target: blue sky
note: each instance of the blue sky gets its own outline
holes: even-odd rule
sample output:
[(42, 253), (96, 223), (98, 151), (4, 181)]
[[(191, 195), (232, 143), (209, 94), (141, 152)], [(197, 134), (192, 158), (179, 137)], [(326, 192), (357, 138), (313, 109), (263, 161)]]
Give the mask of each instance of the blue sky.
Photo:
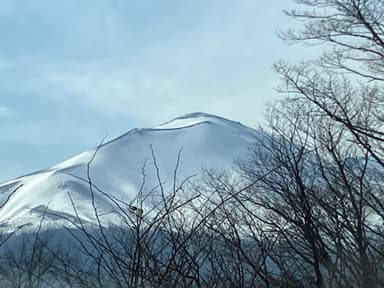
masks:
[(94, 146), (108, 133), (110, 139), (136, 127), (151, 127), (186, 113), (201, 111), (216, 114), (236, 120), (255, 127), (262, 121), (265, 104), (278, 97), (274, 89), (279, 82), (278, 78), (272, 70), (273, 63), (281, 58), (298, 60), (310, 50), (297, 46), (288, 46), (275, 35), (277, 31), (295, 24), (283, 15), (282, 9), (292, 6), (291, 1), (283, 0), (264, 1), (246, 0), (193, 0), (188, 1), (170, 0), (69, 0), (63, 1), (43, 0), (0, 0), (0, 126), (2, 134), (0, 141), (0, 158), (2, 162), (0, 181), (53, 165)]

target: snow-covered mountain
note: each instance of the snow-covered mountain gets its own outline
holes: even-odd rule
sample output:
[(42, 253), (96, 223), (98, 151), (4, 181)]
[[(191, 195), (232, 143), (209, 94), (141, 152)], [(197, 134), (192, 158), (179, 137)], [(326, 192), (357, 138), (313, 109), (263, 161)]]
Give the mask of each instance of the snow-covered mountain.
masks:
[[(143, 182), (143, 170), (145, 175), (144, 191), (148, 191), (154, 188), (158, 183), (156, 179), (156, 170), (153, 164), (152, 150), (156, 159), (162, 183), (171, 185), (173, 178), (179, 152), (182, 149), (177, 178), (182, 179), (188, 176), (200, 173), (202, 167), (208, 168), (223, 169), (229, 168), (235, 160), (245, 156), (248, 149), (261, 134), (257, 131), (233, 121), (205, 113), (194, 113), (180, 117), (156, 127), (147, 129), (134, 129), (123, 135), (101, 146), (95, 154), (96, 149), (92, 149), (50, 168), (26, 175), (13, 180), (0, 184), (0, 203), (4, 204), (0, 211), (0, 225), (6, 230), (11, 230), (20, 225), (36, 225), (45, 210), (45, 219), (53, 225), (59, 223), (60, 217), (54, 217), (53, 214), (70, 217), (76, 214), (69, 198), (75, 203), (77, 211), (84, 221), (94, 221), (89, 184), (83, 180), (87, 178), (87, 165), (92, 157), (96, 156), (90, 166), (90, 177), (95, 185), (109, 195), (128, 203), (135, 197)], [(96, 199), (100, 211), (108, 212), (110, 204), (104, 197)]]

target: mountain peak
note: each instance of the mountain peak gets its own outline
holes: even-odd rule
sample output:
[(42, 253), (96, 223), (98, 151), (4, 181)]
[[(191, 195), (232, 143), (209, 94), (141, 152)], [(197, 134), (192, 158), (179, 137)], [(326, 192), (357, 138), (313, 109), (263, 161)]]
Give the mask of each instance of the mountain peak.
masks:
[(197, 125), (204, 123), (213, 123), (230, 124), (234, 124), (239, 125), (239, 122), (235, 122), (225, 118), (215, 115), (207, 113), (201, 112), (195, 112), (187, 114), (178, 117), (170, 121), (168, 121), (158, 126), (154, 127), (154, 129), (177, 129), (189, 127)]
[(192, 112), (178, 117), (175, 119), (184, 118), (201, 118), (201, 117), (217, 119), (217, 118), (221, 119), (225, 119), (225, 118), (212, 114), (204, 112)]

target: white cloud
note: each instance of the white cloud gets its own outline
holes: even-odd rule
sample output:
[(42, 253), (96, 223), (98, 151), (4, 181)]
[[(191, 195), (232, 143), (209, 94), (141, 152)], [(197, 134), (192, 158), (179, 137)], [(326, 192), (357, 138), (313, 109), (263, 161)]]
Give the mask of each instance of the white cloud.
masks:
[[(37, 52), (13, 56), (16, 65), (13, 82), (8, 80), (11, 92), (29, 94), (42, 98), (46, 97), (53, 98), (63, 104), (74, 103), (89, 108), (90, 114), (107, 115), (129, 115), (145, 125), (149, 123), (155, 124), (180, 114), (195, 111), (204, 111), (218, 114), (252, 124), (261, 119), (265, 102), (277, 97), (273, 89), (277, 82), (276, 76), (271, 69), (272, 63), (288, 50), (275, 35), (275, 30), (283, 26), (275, 20), (283, 16), (281, 9), (282, 0), (269, 4), (261, 4), (251, 0), (232, 1), (210, 0), (194, 5), (193, 14), (188, 15), (189, 9), (179, 9), (185, 14), (171, 17), (173, 4), (170, 0), (164, 10), (154, 14), (150, 22), (143, 21), (141, 17), (134, 18), (135, 5), (130, 6), (108, 5), (102, 1), (86, 15), (78, 11), (75, 18), (78, 29), (61, 22), (66, 17), (49, 17), (43, 19), (42, 23), (52, 24), (54, 37), (42, 46), (36, 45)], [(154, 13), (142, 6), (137, 13)], [(68, 14), (72, 9), (61, 9)], [(123, 12), (131, 11), (128, 18)], [(51, 10), (58, 14), (58, 9)], [(36, 32), (38, 27), (30, 31)], [(177, 27), (171, 23), (178, 23)], [(17, 85), (22, 81), (23, 85)]]
[(8, 107), (4, 106), (0, 106), (0, 118), (7, 118), (11, 116), (12, 114), (12, 110)]

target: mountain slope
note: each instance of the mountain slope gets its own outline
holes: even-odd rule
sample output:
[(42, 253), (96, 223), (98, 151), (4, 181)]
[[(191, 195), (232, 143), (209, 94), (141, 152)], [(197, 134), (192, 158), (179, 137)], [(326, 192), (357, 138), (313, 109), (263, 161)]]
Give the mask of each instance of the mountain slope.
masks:
[[(59, 225), (61, 216), (72, 217), (76, 214), (70, 199), (71, 197), (80, 216), (85, 221), (95, 221), (91, 204), (91, 195), (88, 183), (81, 179), (87, 179), (87, 164), (94, 155), (95, 157), (90, 166), (90, 175), (92, 183), (109, 195), (116, 198), (129, 203), (135, 197), (143, 182), (143, 172), (145, 176), (144, 191), (149, 191), (158, 185), (152, 151), (158, 166), (161, 180), (164, 185), (171, 185), (179, 151), (182, 149), (178, 172), (178, 179), (200, 173), (202, 167), (220, 169), (229, 168), (233, 161), (246, 155), (248, 147), (261, 135), (257, 131), (238, 123), (213, 115), (201, 113), (193, 113), (178, 118), (151, 129), (135, 129), (101, 146), (95, 155), (96, 149), (92, 149), (48, 169), (36, 172), (4, 183), (0, 185), (0, 200), (3, 204), (9, 197), (9, 200), (0, 211), (0, 223), (3, 228), (11, 230), (20, 225), (36, 225), (43, 214), (46, 220), (52, 225)], [(107, 214), (106, 219), (113, 221), (113, 215), (108, 215), (111, 203), (102, 197), (96, 197), (97, 208)], [(12, 193), (19, 185), (23, 185), (16, 192)]]

